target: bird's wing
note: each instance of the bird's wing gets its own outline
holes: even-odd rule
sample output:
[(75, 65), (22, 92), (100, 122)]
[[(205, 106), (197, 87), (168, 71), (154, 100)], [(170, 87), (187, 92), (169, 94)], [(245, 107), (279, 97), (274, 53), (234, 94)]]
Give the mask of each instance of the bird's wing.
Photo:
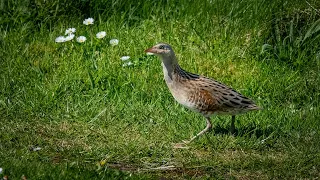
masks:
[(199, 85), (200, 91), (204, 93), (205, 94), (210, 94), (212, 98), (212, 99), (216, 100), (214, 105), (215, 109), (221, 109), (221, 111), (231, 112), (242, 113), (240, 112), (245, 112), (251, 110), (256, 110), (260, 109), (254, 102), (236, 91), (229, 87), (223, 84), (212, 79), (206, 78), (207, 77), (202, 77), (198, 79), (199, 81)]

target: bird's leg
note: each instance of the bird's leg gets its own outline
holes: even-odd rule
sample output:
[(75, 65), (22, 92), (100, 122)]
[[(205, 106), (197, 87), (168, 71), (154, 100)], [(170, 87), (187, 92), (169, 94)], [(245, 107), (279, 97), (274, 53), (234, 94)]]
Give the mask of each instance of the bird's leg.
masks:
[(204, 129), (195, 136), (193, 137), (188, 141), (182, 141), (186, 144), (187, 144), (191, 142), (197, 138), (198, 137), (205, 133), (209, 130), (210, 130), (212, 126), (210, 120), (209, 116), (208, 118), (207, 116), (206, 119), (207, 124), (205, 129)]
[(187, 149), (188, 147), (186, 145), (194, 140), (198, 137), (205, 133), (209, 130), (210, 130), (212, 126), (210, 120), (210, 118), (208, 117), (206, 117), (207, 124), (205, 129), (204, 129), (195, 136), (193, 137), (188, 141), (184, 140), (183, 143), (178, 143), (173, 145), (175, 146), (172, 147), (176, 148), (180, 148), (180, 149), (182, 148)]
[(230, 128), (230, 132), (233, 136), (235, 132), (235, 115), (232, 115), (232, 119)]

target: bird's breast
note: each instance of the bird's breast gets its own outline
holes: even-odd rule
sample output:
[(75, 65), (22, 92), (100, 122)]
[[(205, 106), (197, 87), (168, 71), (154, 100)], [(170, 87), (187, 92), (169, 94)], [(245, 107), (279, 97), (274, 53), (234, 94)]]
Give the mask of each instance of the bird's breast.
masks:
[(192, 99), (190, 99), (190, 97), (192, 93), (188, 87), (182, 86), (178, 84), (170, 83), (166, 82), (169, 89), (172, 95), (176, 101), (187, 108), (192, 109), (190, 110), (197, 111), (198, 113), (197, 105), (195, 101), (192, 101)]

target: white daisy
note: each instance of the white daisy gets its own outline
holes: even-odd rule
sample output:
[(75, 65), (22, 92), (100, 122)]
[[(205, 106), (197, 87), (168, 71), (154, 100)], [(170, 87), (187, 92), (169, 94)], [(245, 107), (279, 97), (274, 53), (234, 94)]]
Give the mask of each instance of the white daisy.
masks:
[(111, 38), (110, 43), (112, 46), (118, 45), (119, 41), (118, 39), (112, 39)]
[(69, 34), (69, 35), (65, 37), (65, 41), (69, 41), (73, 39), (75, 35), (73, 34)]
[(123, 67), (134, 65), (133, 64), (131, 61), (129, 61), (125, 63), (124, 62)]
[(150, 55), (154, 55), (154, 53), (148, 52), (145, 54)]
[(98, 33), (97, 32), (96, 37), (99, 39), (104, 38), (106, 36), (106, 32), (104, 31), (102, 31)]
[(66, 41), (64, 36), (60, 36), (56, 38), (55, 41), (55, 42), (60, 43), (65, 42)]
[(82, 43), (86, 41), (86, 37), (84, 36), (80, 36), (78, 37), (77, 38), (77, 42)]
[(38, 151), (42, 149), (41, 147), (37, 147), (33, 148), (33, 151)]
[(130, 56), (124, 56), (120, 58), (122, 61), (126, 61), (126, 60), (130, 59)]
[(75, 33), (76, 31), (76, 29), (74, 28), (68, 28), (67, 30), (66, 28), (65, 35), (69, 35)]
[(88, 18), (84, 20), (83, 23), (83, 24), (88, 25), (93, 24), (94, 20), (93, 18)]

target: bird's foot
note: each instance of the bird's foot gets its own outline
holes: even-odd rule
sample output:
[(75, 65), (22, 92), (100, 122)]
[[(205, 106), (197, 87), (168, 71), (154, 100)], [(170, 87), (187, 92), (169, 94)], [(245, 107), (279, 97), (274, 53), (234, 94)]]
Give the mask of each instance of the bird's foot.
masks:
[(182, 142), (185, 144), (188, 144), (192, 141), (188, 140), (183, 140)]
[(173, 148), (176, 149), (188, 149), (189, 148), (186, 144), (182, 143), (175, 143), (174, 145), (173, 143)]
[(236, 136), (236, 132), (234, 128), (230, 128), (229, 131), (229, 135), (234, 136)]
[(177, 143), (173, 144), (173, 148), (178, 149), (187, 149), (190, 148), (186, 145), (190, 143), (190, 141), (184, 140), (183, 139), (182, 143)]

